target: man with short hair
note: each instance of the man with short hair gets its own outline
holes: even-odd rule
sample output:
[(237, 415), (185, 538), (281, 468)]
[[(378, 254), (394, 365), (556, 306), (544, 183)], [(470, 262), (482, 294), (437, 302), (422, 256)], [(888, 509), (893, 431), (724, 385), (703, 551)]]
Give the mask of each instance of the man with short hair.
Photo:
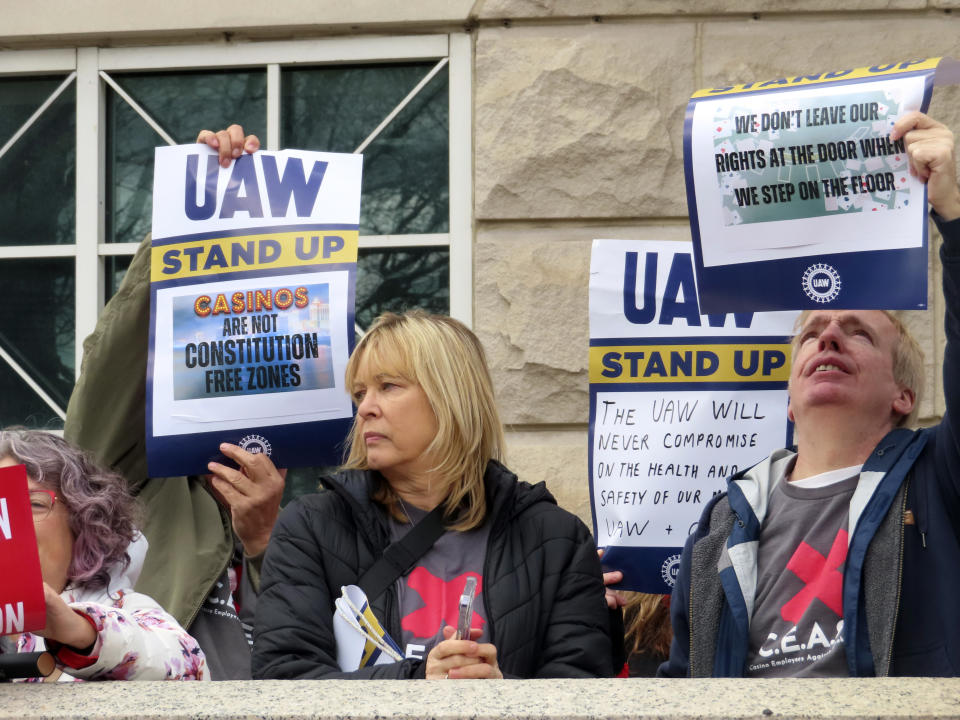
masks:
[(922, 376), (922, 358), (916, 343), (895, 317), (882, 311), (820, 310), (802, 314), (794, 343), (788, 416), (795, 424), (796, 449), (782, 449), (730, 480), (727, 491), (707, 505), (696, 531), (686, 542), (671, 608), (674, 636), (670, 657), (660, 668), (660, 675), (702, 677), (960, 675), (960, 436), (952, 414), (960, 404), (960, 203), (952, 132), (922, 113), (909, 113), (896, 123), (890, 138), (904, 138), (912, 172), (926, 182), (933, 217), (944, 239), (941, 254), (946, 305), (944, 373), (945, 414), (938, 426), (914, 431), (902, 427), (914, 418)]

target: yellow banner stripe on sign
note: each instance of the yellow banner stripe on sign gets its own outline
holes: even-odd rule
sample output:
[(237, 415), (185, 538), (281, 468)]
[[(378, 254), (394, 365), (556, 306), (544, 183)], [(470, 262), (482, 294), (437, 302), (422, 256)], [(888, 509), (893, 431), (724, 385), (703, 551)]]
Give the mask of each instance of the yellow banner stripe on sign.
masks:
[(851, 69), (796, 76), (723, 87), (700, 89), (693, 94), (692, 99), (726, 95), (776, 88), (793, 87), (895, 75), (902, 73), (936, 69), (941, 57), (918, 60)]
[(739, 382), (785, 382), (789, 379), (790, 363), (790, 344), (744, 344), (594, 346), (590, 347), (590, 383)]
[(318, 264), (353, 263), (357, 262), (358, 230), (333, 230), (319, 229), (194, 240), (156, 246), (152, 248), (151, 278), (153, 282), (210, 275), (225, 272), (293, 267)]

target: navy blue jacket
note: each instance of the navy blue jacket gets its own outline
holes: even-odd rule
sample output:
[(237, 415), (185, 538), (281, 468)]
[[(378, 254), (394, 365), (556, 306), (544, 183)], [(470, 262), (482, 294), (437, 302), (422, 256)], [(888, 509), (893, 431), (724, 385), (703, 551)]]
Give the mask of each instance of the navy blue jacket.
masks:
[[(960, 676), (960, 431), (953, 416), (960, 404), (960, 220), (938, 223), (944, 239), (941, 255), (946, 303), (944, 377), (946, 411), (939, 425), (915, 431), (897, 429), (885, 436), (864, 465), (850, 510), (856, 524), (850, 541), (843, 583), (844, 640), (850, 676), (899, 675)], [(731, 478), (727, 493), (714, 498), (704, 511), (696, 532), (687, 539), (670, 608), (674, 637), (669, 660), (660, 667), (659, 675), (671, 677), (741, 677), (747, 661), (752, 588), (743, 588), (733, 565), (754, 562), (761, 521), (754, 512), (754, 498), (768, 489), (766, 483), (789, 461), (793, 451), (779, 450), (761, 464)]]

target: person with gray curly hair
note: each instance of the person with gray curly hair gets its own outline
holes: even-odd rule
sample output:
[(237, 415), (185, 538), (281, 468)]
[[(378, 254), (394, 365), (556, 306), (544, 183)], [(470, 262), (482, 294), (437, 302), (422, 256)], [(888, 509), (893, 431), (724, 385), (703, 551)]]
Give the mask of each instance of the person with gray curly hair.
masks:
[(16, 642), (19, 653), (48, 649), (58, 662), (51, 679), (70, 680), (144, 679), (209, 679), (205, 658), (195, 640), (149, 596), (132, 591), (146, 552), (146, 541), (137, 529), (140, 513), (136, 499), (130, 494), (122, 476), (98, 466), (85, 453), (53, 434), (20, 428), (0, 430), (0, 467), (25, 465), (47, 607), (45, 629), (20, 635)]

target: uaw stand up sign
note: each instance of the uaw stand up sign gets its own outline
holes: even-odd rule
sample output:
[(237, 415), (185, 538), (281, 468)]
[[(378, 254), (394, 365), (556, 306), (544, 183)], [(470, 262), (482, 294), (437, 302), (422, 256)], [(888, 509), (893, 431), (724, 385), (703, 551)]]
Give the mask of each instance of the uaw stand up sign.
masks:
[(336, 463), (353, 413), (350, 398), (343, 386), (344, 369), (353, 343), (354, 305), (362, 156), (298, 151), (264, 152), (241, 156), (227, 168), (220, 168), (215, 151), (198, 144), (156, 150), (151, 277), (151, 322), (146, 425), (150, 476), (204, 473), (209, 460), (225, 461), (218, 453), (219, 442), (231, 442), (253, 452), (268, 453), (279, 467)]
[(790, 360), (789, 340), (796, 312), (779, 312), (700, 315), (690, 243), (596, 240), (593, 246), (590, 287), (590, 480), (595, 539), (605, 549), (604, 566), (625, 571), (621, 588), (653, 593), (670, 593), (679, 565), (680, 552), (710, 497), (726, 488), (727, 477), (762, 460), (771, 450), (788, 444), (787, 394)]
[(896, 119), (913, 110), (926, 111), (934, 84), (957, 82), (957, 62), (938, 58), (789, 77), (697, 91), (688, 104), (684, 136), (684, 165), (701, 309), (707, 312), (735, 312), (833, 307), (844, 308), (917, 309), (926, 307), (927, 267), (926, 187), (910, 174), (903, 140), (888, 137)]

